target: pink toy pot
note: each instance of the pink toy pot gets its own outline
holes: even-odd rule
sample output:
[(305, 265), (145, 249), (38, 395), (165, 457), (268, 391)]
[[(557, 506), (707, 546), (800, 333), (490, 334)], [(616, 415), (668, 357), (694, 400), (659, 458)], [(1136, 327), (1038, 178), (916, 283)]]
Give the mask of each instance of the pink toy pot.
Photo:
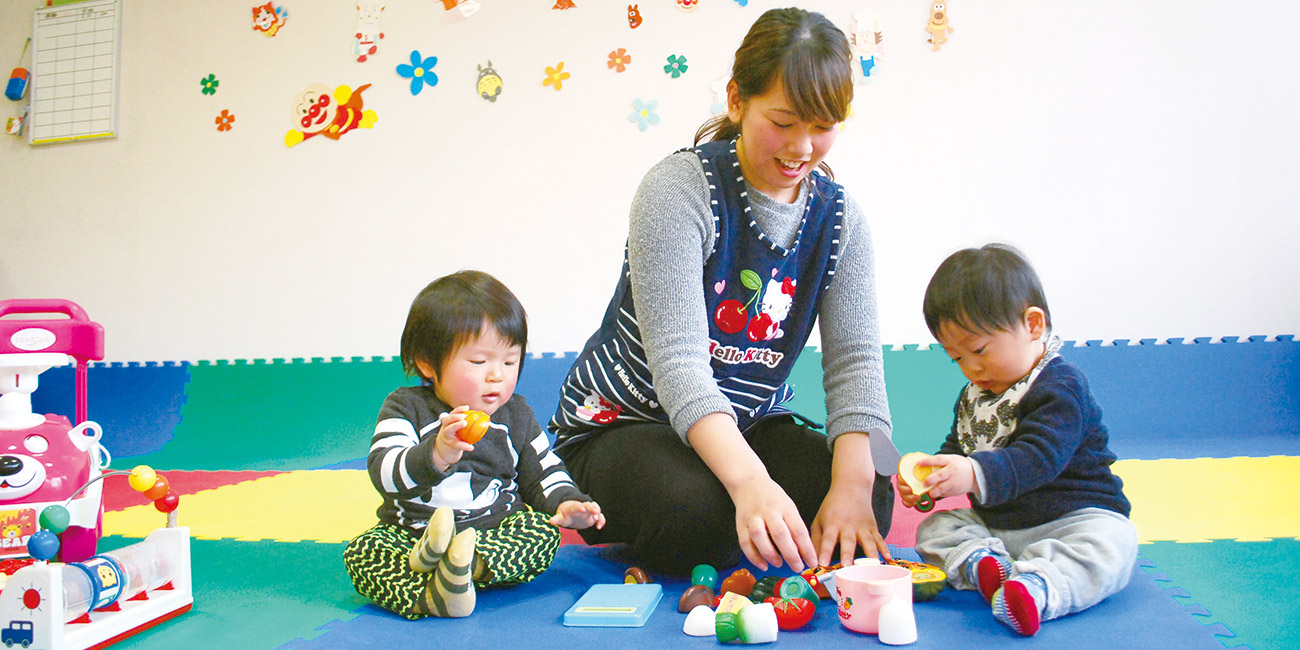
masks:
[(835, 587), (838, 598), (838, 613), (842, 624), (850, 630), (861, 633), (874, 634), (879, 633), (881, 609), (893, 596), (904, 600), (910, 610), (912, 602), (912, 588), (911, 571), (900, 566), (860, 564), (842, 568), (836, 572)]

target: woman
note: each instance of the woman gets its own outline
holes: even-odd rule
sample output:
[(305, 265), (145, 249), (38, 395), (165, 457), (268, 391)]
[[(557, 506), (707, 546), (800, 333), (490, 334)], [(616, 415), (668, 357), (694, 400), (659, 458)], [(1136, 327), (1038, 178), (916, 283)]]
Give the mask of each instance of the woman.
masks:
[[(627, 542), (647, 568), (681, 574), (700, 562), (729, 567), (740, 560), (738, 550), (760, 569), (787, 564), (794, 570), (831, 563), (836, 547), (849, 562), (860, 545), (866, 554), (888, 556), (885, 541), (893, 504), (893, 487), (873, 469), (896, 467), (898, 455), (892, 444), (875, 307), (872, 245), (863, 213), (831, 179), (823, 162), (849, 109), (853, 90), (849, 45), (844, 34), (822, 15), (792, 8), (767, 11), (756, 21), (736, 52), (726, 114), (706, 122), (696, 137), (697, 147), (668, 156), (645, 175), (633, 203), (624, 269), (600, 329), (590, 338), (562, 386), (560, 404), (549, 428), (557, 435), (556, 449), (581, 487), (603, 506), (607, 527), (581, 531), (587, 543)], [(781, 405), (793, 395), (785, 382), (819, 317), (828, 415), (826, 436)]]

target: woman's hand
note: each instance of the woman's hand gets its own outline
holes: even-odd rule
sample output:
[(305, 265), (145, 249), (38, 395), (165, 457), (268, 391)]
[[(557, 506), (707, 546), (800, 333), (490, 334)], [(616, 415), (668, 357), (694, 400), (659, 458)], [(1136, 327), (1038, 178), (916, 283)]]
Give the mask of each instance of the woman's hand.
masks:
[(474, 446), (460, 439), (456, 434), (459, 430), (464, 428), (466, 424), (464, 413), (468, 410), (468, 406), (461, 406), (454, 409), (449, 413), (442, 415), (440, 428), (434, 443), (433, 460), (436, 467), (443, 472), (460, 460), (463, 453), (473, 451)]
[(808, 566), (815, 566), (817, 557), (812, 540), (795, 504), (778, 484), (769, 477), (765, 467), (741, 434), (732, 415), (721, 413), (713, 413), (698, 420), (686, 434), (692, 447), (724, 486), (735, 505), (737, 535), (741, 550), (753, 564), (763, 570), (785, 564), (798, 573)]
[(556, 526), (577, 530), (587, 528), (594, 525), (597, 529), (601, 529), (605, 524), (605, 519), (598, 504), (590, 501), (584, 502), (573, 500), (563, 501), (558, 507), (556, 514), (550, 518), (549, 523)]
[(869, 556), (891, 559), (887, 543), (879, 532), (872, 504), (875, 475), (868, 435), (863, 433), (845, 433), (835, 440), (831, 486), (812, 525), (812, 538), (817, 550), (819, 566), (831, 566), (837, 545), (840, 551), (841, 563), (852, 564), (858, 545)]
[(818, 550), (818, 563), (822, 566), (832, 566), (835, 550), (838, 545), (841, 563), (852, 564), (858, 545), (862, 548), (865, 557), (880, 557), (883, 561), (891, 559), (887, 543), (880, 534), (871, 502), (872, 489), (869, 484), (865, 489), (853, 489), (832, 485), (812, 525), (812, 536)]
[(784, 561), (795, 573), (816, 565), (817, 558), (812, 540), (795, 504), (779, 485), (765, 474), (726, 486), (736, 508), (736, 526), (740, 548), (754, 565), (765, 571), (771, 566), (781, 567)]

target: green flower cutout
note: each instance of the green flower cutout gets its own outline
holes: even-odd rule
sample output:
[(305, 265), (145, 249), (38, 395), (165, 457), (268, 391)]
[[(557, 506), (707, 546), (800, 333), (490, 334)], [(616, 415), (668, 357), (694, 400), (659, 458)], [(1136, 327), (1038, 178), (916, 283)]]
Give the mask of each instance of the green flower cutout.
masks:
[(687, 63), (687, 58), (682, 55), (671, 55), (667, 58), (668, 64), (664, 66), (665, 73), (670, 75), (675, 79), (679, 77), (686, 72), (688, 68)]
[(219, 83), (214, 74), (210, 74), (201, 80), (202, 87), (202, 93), (206, 95), (213, 95), (216, 91)]

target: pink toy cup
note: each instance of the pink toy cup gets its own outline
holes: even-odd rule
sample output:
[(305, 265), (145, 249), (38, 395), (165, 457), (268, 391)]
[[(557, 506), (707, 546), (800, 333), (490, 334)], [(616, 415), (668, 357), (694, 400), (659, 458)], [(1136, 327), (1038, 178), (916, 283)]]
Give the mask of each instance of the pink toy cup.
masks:
[(910, 609), (912, 601), (912, 585), (911, 572), (906, 568), (890, 565), (861, 564), (842, 568), (836, 572), (835, 587), (838, 597), (838, 614), (844, 627), (859, 633), (878, 634), (880, 627), (880, 610), (894, 595), (904, 600)]

